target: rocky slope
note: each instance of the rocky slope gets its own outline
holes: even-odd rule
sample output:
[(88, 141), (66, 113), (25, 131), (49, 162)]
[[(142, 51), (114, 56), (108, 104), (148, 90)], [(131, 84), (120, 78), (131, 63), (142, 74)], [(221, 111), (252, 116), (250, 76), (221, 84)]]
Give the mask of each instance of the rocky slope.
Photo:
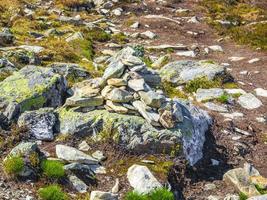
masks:
[[(266, 114), (267, 110), (266, 59), (266, 30), (258, 28), (265, 26), (266, 19), (265, 2), (231, 2), (193, 1), (119, 1), (55, 0), (51, 1), (33, 0), (26, 1), (16, 0), (11, 4), (6, 0), (0, 0), (0, 23), (2, 27), (0, 34), (0, 150), (1, 154), (0, 199), (88, 199), (92, 200), (141, 199), (164, 199), (163, 194), (168, 199), (256, 200), (267, 199), (267, 187)], [(250, 46), (238, 45), (236, 43), (249, 44)]]

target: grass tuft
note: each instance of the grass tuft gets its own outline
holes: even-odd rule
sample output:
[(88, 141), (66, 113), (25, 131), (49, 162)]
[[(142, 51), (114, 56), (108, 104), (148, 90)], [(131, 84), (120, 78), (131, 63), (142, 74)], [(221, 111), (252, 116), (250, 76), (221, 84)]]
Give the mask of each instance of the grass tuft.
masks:
[(14, 157), (10, 157), (5, 160), (4, 160), (3, 164), (4, 170), (8, 175), (16, 176), (20, 174), (19, 173), (24, 169), (24, 161), (22, 157), (18, 156), (12, 156)]
[(174, 200), (174, 196), (172, 192), (171, 192), (165, 188), (160, 188), (158, 189), (157, 189), (148, 194), (140, 194), (133, 191), (127, 193), (125, 199), (126, 200)]
[(38, 191), (38, 194), (40, 198), (40, 199), (45, 200), (68, 200), (68, 197), (67, 196), (58, 185), (50, 185), (44, 188), (40, 188)]
[(206, 77), (198, 77), (200, 78), (195, 78), (195, 79), (188, 82), (185, 86), (184, 90), (189, 93), (192, 93), (198, 91), (196, 90), (200, 88), (204, 89), (207, 89), (219, 87), (221, 86), (221, 81), (219, 80), (210, 80)]
[(46, 176), (49, 178), (59, 179), (60, 178), (64, 177), (65, 174), (63, 166), (64, 166), (61, 162), (54, 160), (44, 160), (41, 165), (42, 168), (45, 175)]

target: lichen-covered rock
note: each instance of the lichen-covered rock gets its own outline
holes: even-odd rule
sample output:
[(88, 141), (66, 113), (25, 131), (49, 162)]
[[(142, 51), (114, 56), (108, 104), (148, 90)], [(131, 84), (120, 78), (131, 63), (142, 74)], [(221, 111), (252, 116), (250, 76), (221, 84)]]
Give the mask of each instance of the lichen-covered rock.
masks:
[(29, 110), (33, 110), (38, 109), (44, 107), (56, 107), (62, 105), (63, 99), (66, 89), (66, 79), (62, 76), (54, 72), (53, 68), (45, 68), (34, 66), (27, 66), (10, 76), (0, 83), (0, 107), (3, 112), (8, 119), (11, 120), (18, 117), (22, 113)]
[(57, 122), (57, 118), (54, 112), (54, 108), (45, 108), (34, 111), (27, 111), (25, 112), (19, 117), (18, 122), (19, 126), (26, 126), (28, 129), (29, 135), (35, 138), (35, 139), (42, 140), (50, 141), (54, 139), (54, 137), (55, 127)]
[(0, 46), (4, 46), (12, 44), (14, 40), (14, 36), (13, 35), (8, 28), (4, 28), (0, 33)]
[(109, 193), (111, 192), (96, 191), (92, 191), (90, 195), (90, 200), (118, 200), (118, 196), (117, 194)]
[(211, 120), (207, 113), (191, 105), (189, 105), (175, 101), (181, 107), (182, 115), (184, 116), (182, 121), (177, 121), (172, 129), (156, 128), (149, 124), (145, 119), (140, 116), (120, 114), (116, 113), (110, 113), (106, 110), (94, 110), (86, 113), (76, 112), (72, 109), (61, 108), (58, 111), (60, 123), (60, 133), (65, 134), (90, 135), (99, 139), (104, 139), (107, 137), (113, 138), (121, 147), (137, 152), (142, 153), (147, 152), (151, 153), (162, 152), (169, 153), (172, 151), (183, 152), (192, 165), (202, 158), (202, 150), (205, 139), (205, 132), (208, 130)]
[(208, 62), (202, 61), (197, 62), (195, 61), (177, 61), (168, 64), (161, 68), (160, 73), (162, 79), (173, 84), (178, 85), (184, 84), (196, 78), (202, 77), (206, 77), (210, 80), (214, 79), (215, 77), (224, 75), (225, 73), (225, 68), (219, 65)]

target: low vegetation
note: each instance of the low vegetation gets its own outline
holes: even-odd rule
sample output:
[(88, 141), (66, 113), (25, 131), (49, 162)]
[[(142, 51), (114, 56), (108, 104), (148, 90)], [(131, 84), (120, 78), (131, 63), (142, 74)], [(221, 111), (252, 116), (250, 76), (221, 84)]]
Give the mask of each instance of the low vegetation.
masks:
[(173, 193), (168, 190), (164, 188), (160, 189), (157, 189), (152, 192), (149, 194), (140, 194), (132, 191), (126, 194), (125, 200), (174, 200), (174, 196)]
[(187, 95), (182, 91), (178, 89), (178, 88), (174, 86), (170, 83), (164, 82), (166, 83), (162, 83), (163, 85), (163, 89), (166, 95), (167, 95), (171, 98), (178, 98), (187, 99)]
[(22, 157), (18, 156), (12, 156), (14, 157), (10, 157), (5, 160), (4, 160), (3, 164), (4, 170), (8, 175), (15, 176), (19, 175), (19, 174), (24, 168), (24, 161)]
[[(208, 23), (214, 27), (220, 34), (225, 35), (229, 35), (236, 41), (241, 44), (246, 44), (266, 50), (267, 50), (267, 37), (266, 39), (267, 31), (267, 23), (260, 23), (267, 19), (267, 13), (266, 9), (259, 7), (252, 3), (248, 0), (239, 1), (235, 0), (230, 1), (228, 0), (216, 0), (218, 1), (210, 0), (203, 0), (201, 4), (202, 4), (206, 11), (209, 17)], [(219, 20), (230, 22), (227, 24), (221, 24)]]
[(39, 196), (41, 200), (66, 200), (70, 199), (68, 197), (62, 190), (58, 185), (49, 185), (49, 186), (42, 188), (41, 187), (38, 191), (38, 196)]
[(219, 98), (216, 99), (216, 100), (221, 103), (225, 103), (224, 104), (228, 103), (230, 96), (226, 94), (221, 95)]
[(198, 91), (196, 90), (200, 88), (207, 89), (214, 88), (222, 86), (221, 85), (221, 81), (219, 80), (210, 80), (206, 77), (198, 77), (200, 78), (196, 78), (190, 81), (185, 85), (184, 90), (189, 93), (192, 93)]
[(48, 177), (49, 178), (57, 179), (60, 178), (64, 177), (65, 174), (63, 166), (64, 166), (61, 162), (54, 160), (44, 160), (41, 165), (44, 175)]

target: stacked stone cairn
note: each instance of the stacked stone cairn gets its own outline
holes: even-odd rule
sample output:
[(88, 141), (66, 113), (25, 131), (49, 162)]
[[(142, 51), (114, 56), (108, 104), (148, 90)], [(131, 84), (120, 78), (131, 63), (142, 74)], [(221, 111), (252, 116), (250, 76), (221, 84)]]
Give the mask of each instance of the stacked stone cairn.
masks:
[(74, 85), (72, 89), (74, 95), (66, 100), (65, 107), (74, 109), (79, 112), (88, 112), (97, 109), (105, 109), (111, 112), (116, 112), (116, 113), (142, 116), (148, 123), (156, 127), (173, 128), (177, 122), (183, 122), (183, 116), (179, 104), (173, 103), (171, 99), (166, 98), (161, 90), (155, 90), (153, 87), (160, 85), (160, 77), (156, 72), (149, 70), (143, 61), (139, 57), (135, 56), (136, 52), (132, 47), (126, 47), (109, 60), (109, 64), (106, 69), (102, 78), (89, 79)]

